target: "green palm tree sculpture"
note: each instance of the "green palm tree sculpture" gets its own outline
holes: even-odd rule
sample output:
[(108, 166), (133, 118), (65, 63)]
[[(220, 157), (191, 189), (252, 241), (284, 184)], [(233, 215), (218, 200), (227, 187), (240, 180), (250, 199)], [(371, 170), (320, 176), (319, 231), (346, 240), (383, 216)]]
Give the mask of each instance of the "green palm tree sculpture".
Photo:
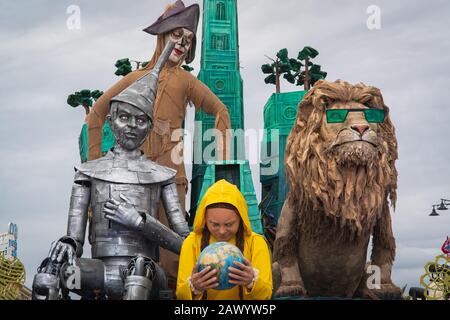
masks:
[(276, 93), (280, 93), (280, 76), (288, 72), (293, 68), (289, 62), (288, 54), (288, 50), (285, 48), (279, 51), (276, 55), (276, 59), (266, 56), (266, 57), (274, 62), (271, 64), (265, 64), (260, 67), (263, 73), (268, 75), (264, 80), (266, 84), (275, 84), (276, 88)]
[(95, 101), (103, 94), (103, 91), (96, 90), (92, 91), (88, 89), (83, 89), (85, 90), (78, 91), (73, 94), (70, 94), (67, 99), (67, 103), (71, 106), (75, 108), (76, 107), (81, 106), (85, 107), (86, 115), (90, 113), (90, 109)]
[(303, 85), (305, 90), (309, 90), (312, 85), (319, 80), (323, 79), (327, 76), (327, 72), (321, 71), (321, 65), (313, 64), (310, 60), (314, 58), (319, 54), (317, 50), (306, 45), (298, 54), (297, 59), (291, 58), (288, 57), (288, 50), (285, 48), (280, 50), (277, 54), (275, 59), (265, 56), (274, 62), (271, 64), (265, 64), (260, 67), (263, 73), (269, 75), (263, 80), (268, 84), (275, 84), (276, 88), (276, 93), (280, 93), (280, 78), (283, 74), (283, 78), (289, 82), (298, 86)]
[(321, 70), (321, 66), (311, 63), (310, 60), (316, 57), (320, 53), (315, 49), (306, 45), (298, 54), (297, 59), (304, 62), (305, 69), (298, 74), (297, 85), (303, 84), (305, 90), (309, 90), (311, 85), (312, 87), (317, 81), (321, 79), (326, 79), (327, 73)]

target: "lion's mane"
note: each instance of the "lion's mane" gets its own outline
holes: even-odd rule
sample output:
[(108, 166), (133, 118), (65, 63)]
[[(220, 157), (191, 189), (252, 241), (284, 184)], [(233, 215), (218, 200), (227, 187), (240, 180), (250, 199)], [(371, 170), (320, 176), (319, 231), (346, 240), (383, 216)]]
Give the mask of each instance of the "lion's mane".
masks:
[[(286, 174), (289, 187), (288, 202), (298, 215), (299, 219), (300, 231), (306, 235), (318, 234), (316, 230), (328, 230), (327, 234), (331, 237), (343, 237), (351, 239), (371, 231), (376, 221), (385, 209), (389, 211), (388, 198), (395, 209), (397, 182), (397, 172), (395, 166), (397, 156), (397, 143), (394, 127), (389, 117), (389, 109), (384, 103), (379, 89), (361, 83), (353, 85), (341, 80), (331, 82), (320, 80), (305, 96), (299, 105), (296, 121), (288, 137), (285, 155)], [(377, 152), (375, 158), (370, 160), (369, 164), (358, 164), (358, 159), (363, 159), (364, 155), (355, 154), (350, 166), (339, 165), (339, 153), (331, 152), (326, 140), (321, 134), (322, 119), (324, 115), (325, 106), (337, 101), (344, 102), (352, 101), (385, 109), (386, 117), (384, 123), (379, 124)]]

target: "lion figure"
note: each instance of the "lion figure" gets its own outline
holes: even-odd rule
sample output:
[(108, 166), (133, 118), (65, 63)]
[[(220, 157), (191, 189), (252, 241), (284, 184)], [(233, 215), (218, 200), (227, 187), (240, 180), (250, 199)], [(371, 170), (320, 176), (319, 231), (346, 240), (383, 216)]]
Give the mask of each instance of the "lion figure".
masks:
[[(394, 128), (389, 116), (389, 108), (384, 104), (380, 89), (362, 84), (353, 85), (341, 80), (331, 82), (320, 80), (306, 95), (298, 107), (298, 115), (288, 138), (285, 155), (285, 163), (289, 192), (280, 216), (274, 248), (274, 279), (280, 279), (274, 290), (278, 296), (295, 295), (314, 297), (328, 297), (384, 299), (401, 298), (402, 291), (391, 282), (391, 271), (395, 253), (395, 241), (391, 227), (390, 204), (395, 210), (397, 179), (395, 161), (397, 157), (397, 142)], [(373, 246), (370, 262), (366, 262), (368, 248), (371, 237)]]

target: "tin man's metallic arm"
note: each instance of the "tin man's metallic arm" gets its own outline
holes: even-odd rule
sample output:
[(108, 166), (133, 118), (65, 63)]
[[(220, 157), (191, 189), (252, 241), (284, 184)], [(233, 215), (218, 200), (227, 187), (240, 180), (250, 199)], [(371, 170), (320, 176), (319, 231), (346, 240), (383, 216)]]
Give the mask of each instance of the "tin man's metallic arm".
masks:
[(179, 254), (184, 238), (179, 235), (146, 212), (138, 212), (129, 199), (120, 193), (120, 197), (124, 202), (120, 202), (114, 199), (110, 199), (105, 205), (103, 212), (105, 214), (105, 218), (118, 223), (126, 227), (141, 233), (145, 238), (166, 249)]
[(82, 255), (86, 229), (88, 217), (88, 209), (90, 201), (90, 188), (89, 184), (84, 181), (77, 181), (73, 184), (68, 218), (67, 237), (63, 237), (68, 241), (72, 240), (75, 244), (76, 254), (77, 257), (81, 257)]
[(163, 205), (170, 225), (174, 231), (183, 237), (187, 237), (190, 233), (183, 209), (181, 207), (177, 191), (176, 184), (173, 182), (162, 187), (162, 192), (161, 196)]
[(88, 218), (88, 208), (90, 200), (90, 181), (88, 177), (78, 172), (75, 175), (74, 183), (72, 189), (68, 219), (67, 235), (52, 243), (48, 257), (52, 263), (60, 264), (66, 261), (70, 264), (73, 264), (76, 257), (82, 257), (86, 226)]
[(160, 246), (175, 253), (179, 254), (181, 250), (182, 245), (184, 238), (179, 235), (172, 230), (167, 227), (159, 221), (150, 215), (145, 212), (145, 217), (139, 225), (139, 229), (145, 237), (151, 241), (153, 241)]

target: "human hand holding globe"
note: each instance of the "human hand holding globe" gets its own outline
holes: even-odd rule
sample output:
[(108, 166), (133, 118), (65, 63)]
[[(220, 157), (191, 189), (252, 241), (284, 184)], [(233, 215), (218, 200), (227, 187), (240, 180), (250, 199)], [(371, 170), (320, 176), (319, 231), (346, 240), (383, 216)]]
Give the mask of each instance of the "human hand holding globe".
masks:
[(219, 280), (217, 276), (218, 270), (214, 269), (209, 266), (205, 267), (204, 269), (199, 272), (198, 263), (195, 263), (194, 267), (192, 271), (191, 280), (192, 285), (196, 291), (202, 292), (205, 290), (214, 288), (219, 285)]
[(226, 290), (232, 288), (236, 285), (240, 285), (247, 286), (252, 283), (254, 276), (252, 265), (243, 255), (241, 251), (235, 246), (227, 242), (217, 242), (208, 246), (202, 251), (198, 260), (194, 267), (191, 278), (191, 282), (197, 292), (212, 288), (216, 290)]
[(248, 260), (244, 257), (243, 263), (237, 262), (235, 262), (235, 265), (239, 268), (231, 267), (228, 268), (229, 272), (229, 276), (230, 278), (229, 283), (237, 285), (248, 286), (252, 283), (255, 275), (254, 274), (253, 268), (249, 260)]

